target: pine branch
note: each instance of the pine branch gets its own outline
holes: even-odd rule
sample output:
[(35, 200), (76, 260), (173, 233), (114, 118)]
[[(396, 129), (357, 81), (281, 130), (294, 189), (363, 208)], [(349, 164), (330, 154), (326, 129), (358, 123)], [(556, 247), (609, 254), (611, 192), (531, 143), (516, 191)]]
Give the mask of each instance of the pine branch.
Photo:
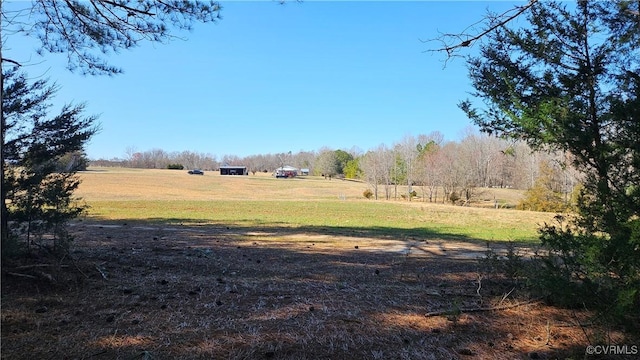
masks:
[(156, 14), (146, 11), (130, 7), (123, 4), (119, 4), (115, 2), (106, 0), (101, 0), (97, 1), (100, 2), (111, 5), (115, 7), (122, 8), (128, 11), (129, 11), (132, 17), (134, 13), (150, 16), (155, 16)]

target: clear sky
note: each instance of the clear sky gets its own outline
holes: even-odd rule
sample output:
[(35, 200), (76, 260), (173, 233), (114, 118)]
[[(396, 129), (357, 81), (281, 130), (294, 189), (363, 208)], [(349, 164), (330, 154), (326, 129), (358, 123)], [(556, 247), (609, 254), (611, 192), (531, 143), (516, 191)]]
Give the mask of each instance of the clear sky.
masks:
[(282, 5), (272, 1), (252, 2), (222, 1), (222, 20), (216, 24), (196, 25), (193, 32), (175, 33), (186, 39), (162, 44), (146, 44), (134, 49), (109, 56), (111, 63), (124, 69), (124, 74), (113, 77), (74, 74), (65, 69), (65, 57), (46, 55), (43, 59), (34, 54), (35, 43), (14, 35), (5, 40), (3, 55), (27, 63), (23, 68), (32, 77), (49, 77), (62, 87), (55, 98), (58, 103), (87, 102), (87, 114), (98, 114), (102, 130), (87, 145), (89, 158), (125, 158), (127, 149), (142, 151), (158, 148), (169, 152), (186, 150), (219, 156), (311, 151), (326, 147), (346, 150), (356, 147), (366, 151), (382, 143), (391, 145), (407, 134), (416, 135), (439, 131), (449, 140), (456, 140), (471, 123), (456, 105), (472, 91), (463, 59), (454, 59), (445, 66), (446, 54), (426, 52), (439, 44), (422, 42), (436, 37), (443, 32), (459, 32), (481, 19), (487, 8), (497, 12), (522, 3), (515, 1), (416, 1), (338, 2), (320, 1), (288, 2)]

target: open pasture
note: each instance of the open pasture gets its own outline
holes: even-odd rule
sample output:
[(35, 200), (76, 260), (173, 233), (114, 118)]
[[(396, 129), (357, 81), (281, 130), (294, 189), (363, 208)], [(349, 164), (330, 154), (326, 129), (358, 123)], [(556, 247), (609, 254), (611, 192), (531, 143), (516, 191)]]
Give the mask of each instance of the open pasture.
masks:
[[(293, 179), (276, 179), (266, 174), (243, 176), (223, 176), (210, 172), (202, 176), (187, 175), (185, 171), (126, 169), (107, 169), (82, 172), (83, 183), (77, 193), (91, 206), (90, 219), (163, 222), (188, 224), (214, 224), (270, 227), (275, 226), (313, 229), (334, 234), (357, 232), (375, 235), (386, 235), (400, 239), (407, 236), (422, 237), (438, 237), (486, 241), (535, 241), (537, 237), (536, 228), (541, 224), (551, 219), (552, 215), (543, 213), (455, 206), (424, 202), (419, 199), (391, 201), (366, 199), (361, 195), (368, 185), (362, 182), (336, 179), (328, 180), (321, 177), (301, 177)], [(520, 192), (501, 189), (486, 189), (485, 197), (496, 197), (495, 192), (512, 202)]]
[[(532, 247), (535, 224), (552, 215), (505, 210), (464, 208), (415, 202), (368, 201), (361, 198), (365, 183), (316, 178), (277, 180), (266, 176), (224, 177), (208, 173), (201, 177), (165, 170), (98, 169), (80, 174), (84, 180), (79, 192), (91, 207), (89, 215), (71, 226), (76, 239), (69, 256), (61, 261), (6, 263), (2, 281), (2, 357), (9, 359), (57, 358), (86, 359), (502, 359), (561, 358), (584, 353), (588, 336), (602, 329), (575, 326), (588, 314), (554, 308), (532, 298), (517, 281), (505, 279), (479, 258), (489, 240), (499, 250), (506, 240), (524, 240)], [(606, 333), (612, 340), (623, 341), (625, 334), (611, 329)]]

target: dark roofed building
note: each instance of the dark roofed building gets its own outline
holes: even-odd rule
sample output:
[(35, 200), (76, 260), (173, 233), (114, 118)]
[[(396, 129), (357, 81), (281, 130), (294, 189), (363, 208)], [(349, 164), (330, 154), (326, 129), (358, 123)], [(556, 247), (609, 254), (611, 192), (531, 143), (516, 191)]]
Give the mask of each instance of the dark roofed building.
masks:
[(246, 166), (240, 166), (222, 165), (224, 166), (220, 166), (220, 175), (248, 175), (248, 171)]

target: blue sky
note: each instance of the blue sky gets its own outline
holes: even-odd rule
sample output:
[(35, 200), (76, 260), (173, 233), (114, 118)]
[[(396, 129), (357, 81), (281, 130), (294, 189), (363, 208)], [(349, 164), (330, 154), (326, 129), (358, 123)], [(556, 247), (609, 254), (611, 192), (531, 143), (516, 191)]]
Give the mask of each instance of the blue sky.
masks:
[(347, 150), (356, 147), (366, 151), (382, 143), (390, 145), (408, 134), (415, 135), (439, 131), (449, 140), (456, 140), (471, 123), (456, 106), (472, 91), (463, 59), (455, 59), (444, 66), (445, 54), (426, 52), (439, 44), (422, 42), (437, 37), (440, 32), (459, 32), (481, 19), (487, 8), (499, 12), (522, 2), (512, 1), (481, 2), (477, 1), (348, 2), (310, 1), (280, 5), (276, 2), (223, 2), (222, 20), (218, 24), (197, 25), (192, 32), (175, 33), (186, 39), (162, 44), (146, 44), (134, 49), (109, 56), (111, 63), (124, 69), (124, 75), (94, 77), (71, 73), (65, 68), (65, 57), (48, 55), (40, 59), (34, 52), (35, 43), (14, 35), (5, 41), (2, 55), (25, 62), (24, 70), (32, 77), (49, 77), (62, 87), (55, 98), (58, 103), (87, 102), (87, 114), (98, 114), (102, 130), (88, 144), (87, 153), (91, 159), (125, 158), (127, 149), (142, 151), (158, 148), (169, 152), (186, 150), (215, 155), (219, 158), (226, 154), (241, 156), (283, 152), (314, 151), (324, 147)]

